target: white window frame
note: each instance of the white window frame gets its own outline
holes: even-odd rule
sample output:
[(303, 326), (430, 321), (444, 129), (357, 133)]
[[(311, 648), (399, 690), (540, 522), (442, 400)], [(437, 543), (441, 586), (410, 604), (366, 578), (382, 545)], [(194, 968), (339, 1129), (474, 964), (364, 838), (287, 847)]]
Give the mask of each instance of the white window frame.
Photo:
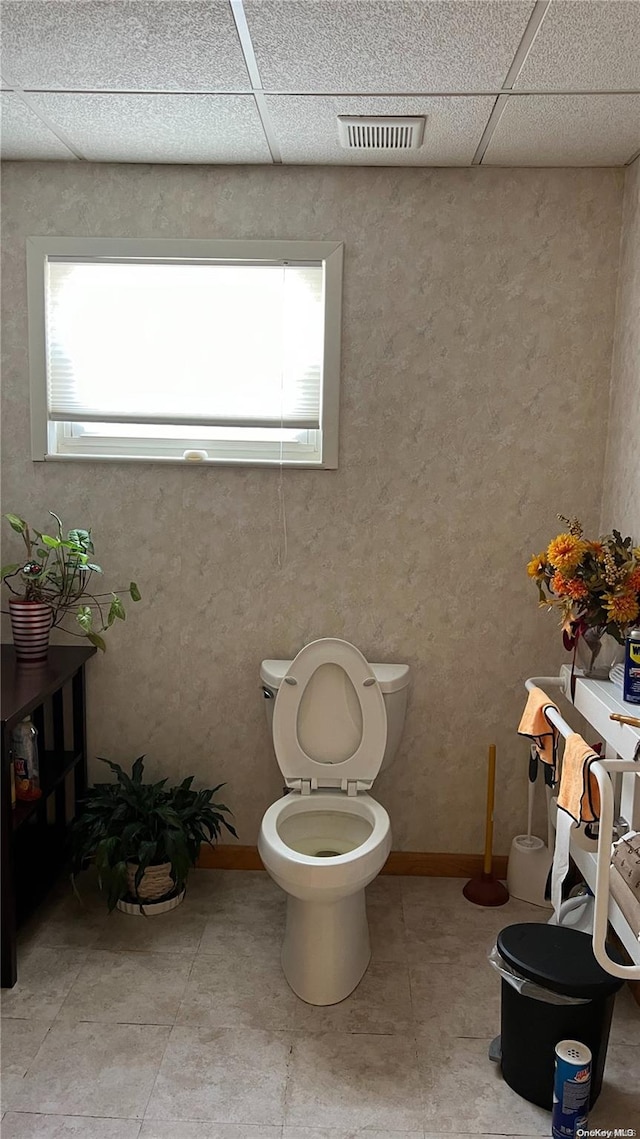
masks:
[[(152, 455), (149, 439), (115, 441), (111, 450), (107, 437), (97, 441), (92, 455), (75, 453), (71, 425), (51, 422), (48, 418), (45, 271), (48, 257), (101, 257), (203, 259), (291, 262), (322, 262), (324, 269), (324, 350), (319, 431), (306, 431), (306, 442), (283, 447), (278, 458), (251, 457), (251, 447), (236, 446), (236, 457), (224, 457), (227, 446), (215, 444), (219, 454), (200, 461), (198, 466), (221, 465), (336, 469), (338, 465), (338, 440), (343, 244), (331, 241), (154, 239), (59, 237), (31, 236), (26, 239), (32, 454), (33, 461), (134, 462), (185, 463), (184, 458), (162, 453), (163, 447), (154, 443)], [(187, 450), (211, 449), (212, 444), (189, 440)], [(56, 446), (64, 438), (66, 449), (63, 454), (55, 451)]]

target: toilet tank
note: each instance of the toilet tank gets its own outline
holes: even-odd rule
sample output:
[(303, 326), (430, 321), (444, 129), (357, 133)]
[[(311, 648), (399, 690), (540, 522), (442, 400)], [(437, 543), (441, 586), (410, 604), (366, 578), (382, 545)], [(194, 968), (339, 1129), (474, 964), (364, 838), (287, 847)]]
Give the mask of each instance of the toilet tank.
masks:
[[(387, 664), (379, 663), (370, 665), (383, 695), (387, 719), (387, 739), (385, 751), (380, 771), (384, 770), (393, 762), (401, 737), (405, 719), (410, 673), (409, 665), (403, 664)], [(272, 730), (274, 699), (278, 689), (291, 665), (293, 660), (274, 660), (270, 659), (261, 661), (260, 676), (270, 735)]]

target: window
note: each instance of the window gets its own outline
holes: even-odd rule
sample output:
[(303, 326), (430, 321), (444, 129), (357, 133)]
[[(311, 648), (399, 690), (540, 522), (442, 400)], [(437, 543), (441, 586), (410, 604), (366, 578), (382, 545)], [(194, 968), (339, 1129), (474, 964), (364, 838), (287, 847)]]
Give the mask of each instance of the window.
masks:
[(342, 246), (332, 242), (149, 240), (61, 238), (29, 238), (27, 244), (29, 295), (32, 443), (33, 460), (63, 459), (183, 461), (191, 458), (218, 463), (336, 468), (340, 354)]

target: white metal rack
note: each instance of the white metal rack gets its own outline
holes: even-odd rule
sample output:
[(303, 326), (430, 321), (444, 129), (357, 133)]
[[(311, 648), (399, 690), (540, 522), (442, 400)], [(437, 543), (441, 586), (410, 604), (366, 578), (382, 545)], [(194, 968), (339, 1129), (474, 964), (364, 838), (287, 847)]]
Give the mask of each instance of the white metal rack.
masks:
[[(573, 705), (605, 742), (604, 757), (593, 763), (591, 768), (598, 782), (601, 799), (601, 815), (597, 843), (585, 841), (577, 827), (571, 841), (571, 855), (594, 894), (593, 951), (599, 963), (608, 973), (626, 980), (640, 980), (640, 942), (610, 892), (610, 869), (614, 819), (614, 793), (619, 790), (619, 813), (626, 821), (629, 830), (640, 830), (640, 760), (633, 757), (640, 754), (640, 729), (611, 720), (611, 713), (634, 715), (634, 706), (624, 702), (620, 691), (609, 681), (589, 680), (577, 674)], [(570, 668), (563, 666), (558, 677), (531, 677), (524, 683), (528, 691), (537, 686), (545, 691), (557, 687), (570, 702)], [(618, 965), (606, 952), (607, 921), (611, 923), (634, 963), (627, 966)], [(549, 709), (546, 716), (565, 738), (574, 730), (560, 714)]]

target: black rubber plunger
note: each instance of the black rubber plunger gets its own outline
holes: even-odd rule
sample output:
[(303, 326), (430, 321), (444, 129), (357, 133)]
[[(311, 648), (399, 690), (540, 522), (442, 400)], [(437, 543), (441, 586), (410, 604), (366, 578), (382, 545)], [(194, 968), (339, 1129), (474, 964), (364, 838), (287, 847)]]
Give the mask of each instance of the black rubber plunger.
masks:
[(493, 815), (495, 791), (496, 745), (492, 744), (489, 748), (486, 816), (485, 843), (483, 870), (481, 874), (469, 880), (463, 889), (463, 895), (474, 904), (486, 907), (496, 907), (505, 904), (509, 899), (509, 895), (505, 885), (492, 874), (492, 864)]

